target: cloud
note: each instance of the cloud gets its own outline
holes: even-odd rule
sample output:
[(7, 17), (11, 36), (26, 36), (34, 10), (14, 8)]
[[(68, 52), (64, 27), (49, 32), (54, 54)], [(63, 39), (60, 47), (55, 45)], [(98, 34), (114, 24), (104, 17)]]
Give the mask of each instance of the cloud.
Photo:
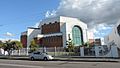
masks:
[(16, 35), (9, 32), (5, 33), (4, 36), (6, 36), (11, 37)]
[[(75, 17), (79, 19), (89, 25), (87, 26), (94, 31), (92, 32), (95, 32), (95, 34), (101, 34), (103, 35), (108, 32), (106, 32), (104, 33), (105, 30), (108, 31), (106, 30), (110, 31), (112, 27), (120, 18), (120, 0), (61, 0), (61, 1), (57, 9), (58, 10), (53, 10), (55, 11), (53, 15), (53, 12), (47, 11), (46, 13), (46, 17), (55, 16), (62, 16), (60, 15), (64, 16)], [(99, 36), (101, 35), (97, 35)]]
[(45, 14), (45, 16), (46, 18), (56, 16), (56, 11), (54, 9), (53, 11), (49, 12), (51, 11), (47, 11)]
[(120, 9), (120, 6), (119, 8), (120, 4), (120, 0), (61, 0), (60, 4), (57, 10), (56, 11), (56, 15), (61, 15), (65, 16), (76, 17), (80, 19), (89, 25), (89, 27), (91, 27), (93, 26), (89, 24), (96, 24), (94, 25), (104, 23), (109, 24), (113, 24), (117, 22), (120, 17), (120, 11), (119, 13)]
[(20, 39), (10, 38), (0, 38), (0, 40), (4, 42), (9, 40), (14, 41), (20, 41)]
[(97, 26), (93, 26), (95, 27), (91, 29), (88, 31), (92, 31), (94, 34), (94, 38), (102, 38), (111, 32), (112, 30), (113, 25), (110, 26), (106, 24), (101, 24)]
[(92, 27), (91, 23), (92, 24), (96, 24), (94, 25), (104, 23), (109, 24), (113, 24), (117, 22), (120, 17), (120, 11), (119, 13), (120, 9), (120, 6), (119, 8), (120, 4), (120, 0), (61, 0), (60, 4), (57, 9), (58, 10), (48, 11), (47, 11), (45, 16), (47, 17), (54, 16), (61, 16), (59, 15), (65, 16), (76, 17), (83, 21), (89, 25), (89, 27)]
[(38, 28), (38, 25), (39, 27), (40, 22), (38, 22), (32, 27)]
[(38, 28), (39, 25), (42, 20), (38, 21), (40, 22), (34, 23), (36, 24), (32, 26), (35, 28)]

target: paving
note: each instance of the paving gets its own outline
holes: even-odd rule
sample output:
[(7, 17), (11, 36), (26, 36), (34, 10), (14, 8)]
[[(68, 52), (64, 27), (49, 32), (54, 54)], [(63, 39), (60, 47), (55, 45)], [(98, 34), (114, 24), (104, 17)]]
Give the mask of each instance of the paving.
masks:
[(12, 60), (8, 59), (0, 59), (0, 68), (120, 68), (120, 63), (115, 63), (117, 62), (113, 63), (115, 62), (83, 62), (69, 61), (37, 61), (23, 60), (14, 60), (10, 59)]
[[(84, 57), (55, 57), (53, 61), (69, 61), (82, 62), (120, 62), (120, 59), (118, 58), (98, 58)], [(5, 59), (18, 60), (30, 60), (28, 56), (0, 56), (0, 59)]]

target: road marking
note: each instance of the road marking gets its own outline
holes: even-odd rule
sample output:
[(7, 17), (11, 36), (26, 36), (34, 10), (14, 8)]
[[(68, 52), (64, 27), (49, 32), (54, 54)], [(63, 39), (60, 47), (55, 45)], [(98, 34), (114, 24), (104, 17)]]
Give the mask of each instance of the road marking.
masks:
[(44, 68), (40, 66), (35, 66), (31, 65), (33, 66), (29, 65), (25, 65), (13, 64), (7, 64), (3, 63), (5, 64), (1, 63), (0, 64), (2, 66), (11, 66), (22, 67), (35, 68)]

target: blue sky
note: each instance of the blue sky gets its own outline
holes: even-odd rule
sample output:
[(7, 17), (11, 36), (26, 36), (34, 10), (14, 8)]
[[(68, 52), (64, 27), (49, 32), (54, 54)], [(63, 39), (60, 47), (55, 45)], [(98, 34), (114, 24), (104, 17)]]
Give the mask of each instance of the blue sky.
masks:
[(120, 18), (120, 1), (118, 0), (0, 0), (0, 39), (19, 39), (20, 37), (21, 32), (26, 31), (28, 26), (33, 26), (41, 20), (47, 18), (47, 17), (56, 16), (60, 16), (60, 15), (64, 16), (75, 17), (79, 19), (88, 25), (89, 31), (91, 31), (93, 32), (95, 37), (98, 38), (102, 38), (111, 32), (112, 28), (117, 22)]
[[(26, 27), (33, 26), (42, 19), (46, 18), (45, 17), (45, 13), (49, 10), (50, 11), (57, 8), (59, 4), (59, 0), (49, 0), (51, 1), (45, 0), (0, 0), (0, 39), (19, 39), (20, 35), (20, 33), (26, 30), (28, 28)], [(13, 35), (15, 36), (12, 36)]]

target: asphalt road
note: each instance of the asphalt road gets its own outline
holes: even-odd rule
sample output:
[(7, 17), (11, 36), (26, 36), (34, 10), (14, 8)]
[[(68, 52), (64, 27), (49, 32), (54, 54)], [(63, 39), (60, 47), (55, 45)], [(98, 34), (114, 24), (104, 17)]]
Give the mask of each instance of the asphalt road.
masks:
[(0, 59), (0, 68), (120, 68), (120, 63), (118, 62), (119, 63), (115, 62), (79, 62), (65, 61), (36, 61), (22, 60), (14, 60)]

